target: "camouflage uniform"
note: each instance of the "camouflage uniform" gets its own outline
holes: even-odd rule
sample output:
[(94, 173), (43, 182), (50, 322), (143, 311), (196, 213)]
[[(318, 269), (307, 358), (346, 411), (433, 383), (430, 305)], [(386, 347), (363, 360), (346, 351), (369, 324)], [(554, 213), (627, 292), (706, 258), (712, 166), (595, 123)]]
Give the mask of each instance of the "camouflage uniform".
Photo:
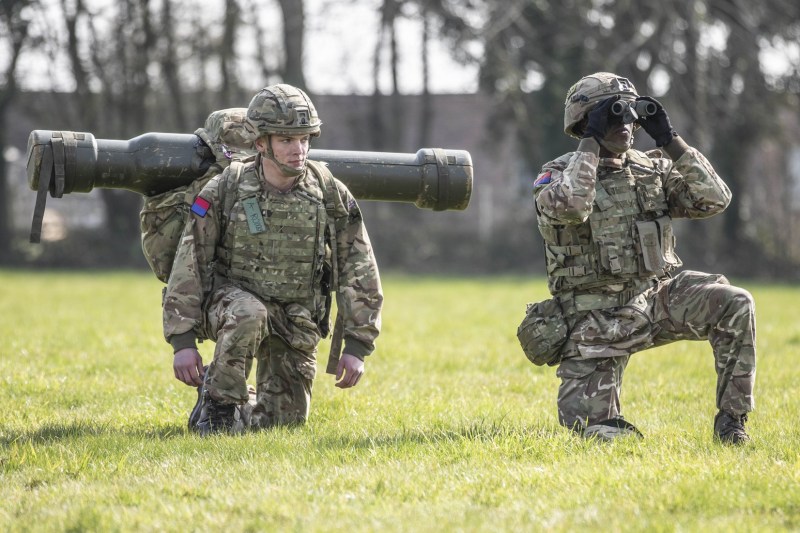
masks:
[(717, 369), (717, 408), (740, 415), (753, 409), (753, 388), (755, 372), (755, 324), (753, 299), (747, 291), (730, 285), (724, 276), (687, 271), (671, 275), (681, 264), (674, 252), (674, 238), (671, 231), (671, 218), (706, 218), (724, 210), (730, 202), (730, 190), (700, 153), (690, 147), (676, 162), (661, 157), (657, 150), (645, 154), (632, 149), (618, 158), (601, 158), (590, 152), (572, 152), (544, 165), (534, 190), (539, 227), (544, 238), (548, 260), (549, 290), (560, 301), (572, 332), (561, 350), (561, 360), (557, 373), (562, 382), (558, 394), (559, 423), (580, 431), (599, 422), (621, 417), (620, 392), (624, 370), (632, 353), (679, 340), (710, 340)]
[[(567, 93), (564, 115), (564, 133), (581, 140), (578, 149), (544, 165), (533, 186), (539, 229), (544, 241), (549, 290), (554, 298), (531, 305), (517, 333), (525, 353), (536, 364), (558, 365), (557, 374), (561, 379), (557, 402), (560, 423), (586, 436), (608, 439), (640, 432), (621, 416), (620, 397), (623, 375), (631, 353), (680, 340), (707, 340), (712, 344), (717, 374), (715, 436), (725, 443), (739, 444), (750, 440), (744, 429), (746, 413), (752, 410), (755, 369), (755, 315), (753, 297), (745, 290), (731, 286), (724, 276), (691, 271), (676, 273), (683, 264), (675, 253), (674, 218), (706, 218), (722, 212), (730, 203), (731, 192), (703, 155), (686, 144), (675, 132), (662, 105), (650, 96), (639, 96), (630, 80), (603, 71), (581, 78)], [(633, 132), (641, 127), (670, 157), (657, 150), (645, 153), (632, 149)]]
[[(266, 183), (259, 154), (252, 162), (228, 167), (224, 173), (210, 180), (199, 195), (207, 211), (190, 215), (175, 258), (164, 299), (164, 334), (175, 350), (194, 346), (195, 337), (216, 340), (215, 356), (206, 373), (205, 387), (209, 396), (217, 402), (243, 404), (250, 399), (246, 382), (254, 360), (258, 362), (256, 376), (256, 403), (250, 416), (250, 426), (267, 427), (277, 424), (302, 423), (307, 419), (316, 367), (316, 346), (328, 328), (322, 264), (332, 251), (323, 235), (329, 226), (320, 182), (308, 165), (291, 190), (284, 194)], [(358, 205), (347, 188), (335, 179), (335, 222), (338, 287), (336, 298), (345, 352), (363, 359), (374, 350), (374, 342), (379, 333), (382, 292), (378, 269)], [(241, 207), (249, 199), (256, 198), (263, 218), (262, 232), (254, 234), (247, 218), (253, 213)]]

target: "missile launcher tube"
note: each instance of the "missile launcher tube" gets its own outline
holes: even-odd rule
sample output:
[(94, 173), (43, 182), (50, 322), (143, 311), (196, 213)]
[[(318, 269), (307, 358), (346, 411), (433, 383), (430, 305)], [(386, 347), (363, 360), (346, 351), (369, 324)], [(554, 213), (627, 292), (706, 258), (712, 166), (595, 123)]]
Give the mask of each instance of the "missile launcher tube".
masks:
[[(88, 192), (95, 188), (125, 189), (147, 196), (155, 195), (189, 183), (201, 176), (215, 159), (197, 135), (190, 134), (147, 133), (129, 140), (114, 140), (96, 139), (91, 133), (62, 131), (34, 130), (29, 137), (27, 153), (27, 175), (30, 188), (56, 197), (75, 192)], [(311, 149), (308, 158), (327, 163), (332, 173), (345, 184), (357, 199), (414, 203), (417, 207), (438, 210), (464, 210), (467, 206), (471, 195), (473, 174), (471, 156), (467, 151), (432, 148), (422, 148), (415, 154)]]

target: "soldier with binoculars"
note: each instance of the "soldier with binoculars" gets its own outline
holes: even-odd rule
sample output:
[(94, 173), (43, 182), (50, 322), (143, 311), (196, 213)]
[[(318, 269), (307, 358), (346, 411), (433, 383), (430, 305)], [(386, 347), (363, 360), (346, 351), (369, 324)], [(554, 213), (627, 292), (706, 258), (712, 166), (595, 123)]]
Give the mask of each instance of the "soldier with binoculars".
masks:
[[(557, 399), (559, 422), (584, 436), (608, 440), (627, 435), (642, 436), (638, 429), (622, 417), (620, 399), (623, 373), (632, 353), (680, 340), (708, 340), (713, 348), (717, 377), (714, 437), (724, 443), (739, 444), (749, 441), (744, 425), (754, 405), (753, 390), (755, 375), (755, 318), (753, 297), (745, 290), (731, 285), (724, 276), (680, 269), (682, 263), (676, 254), (672, 218), (708, 218), (726, 209), (732, 193), (705, 157), (677, 135), (663, 106), (651, 96), (639, 96), (630, 80), (604, 71), (580, 79), (568, 92), (565, 104), (565, 133), (580, 140), (576, 150), (545, 164), (534, 183), (534, 194), (539, 229), (544, 239), (550, 299), (530, 305), (517, 334), (527, 356), (536, 364), (557, 365), (561, 383)], [(645, 153), (632, 149), (634, 130), (642, 128), (660, 148)]]

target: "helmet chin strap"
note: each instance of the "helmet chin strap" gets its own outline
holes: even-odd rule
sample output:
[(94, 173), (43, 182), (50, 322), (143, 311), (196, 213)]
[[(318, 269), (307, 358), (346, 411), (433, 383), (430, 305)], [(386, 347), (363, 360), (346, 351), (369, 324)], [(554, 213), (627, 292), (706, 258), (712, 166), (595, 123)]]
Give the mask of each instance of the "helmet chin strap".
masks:
[(281, 172), (284, 177), (296, 177), (302, 174), (305, 170), (306, 164), (304, 160), (304, 166), (300, 169), (286, 165), (278, 161), (275, 157), (271, 145), (271, 135), (267, 135), (267, 147), (264, 155), (270, 160), (274, 162)]

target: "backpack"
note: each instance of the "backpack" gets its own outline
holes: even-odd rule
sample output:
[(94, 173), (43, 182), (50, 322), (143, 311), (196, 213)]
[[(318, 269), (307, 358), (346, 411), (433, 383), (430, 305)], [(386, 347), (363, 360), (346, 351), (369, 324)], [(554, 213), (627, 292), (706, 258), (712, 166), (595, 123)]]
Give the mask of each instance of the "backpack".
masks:
[[(206, 184), (232, 164), (236, 165), (235, 179), (237, 179), (243, 164), (253, 158), (255, 154), (252, 135), (245, 129), (246, 108), (233, 108), (215, 111), (209, 115), (204, 126), (194, 132), (211, 150), (216, 159), (204, 175), (189, 184), (153, 196), (145, 197), (140, 213), (141, 244), (144, 256), (155, 275), (162, 283), (167, 283), (178, 247), (190, 210), (195, 198)], [(333, 262), (329, 289), (335, 290), (337, 283), (335, 228), (333, 223), (346, 215), (346, 211), (337, 213), (337, 191), (332, 174), (325, 164), (308, 161), (309, 167), (320, 183), (328, 215), (331, 251)], [(226, 200), (226, 209), (230, 210)]]
[(245, 128), (246, 108), (231, 108), (215, 111), (210, 114), (203, 127), (193, 132), (208, 146), (216, 160), (203, 175), (189, 184), (153, 196), (145, 197), (140, 213), (141, 244), (144, 256), (155, 275), (161, 281), (166, 283), (169, 277), (177, 248), (192, 204), (195, 198), (209, 180), (222, 172), (233, 161), (243, 161), (255, 155), (252, 136)]

